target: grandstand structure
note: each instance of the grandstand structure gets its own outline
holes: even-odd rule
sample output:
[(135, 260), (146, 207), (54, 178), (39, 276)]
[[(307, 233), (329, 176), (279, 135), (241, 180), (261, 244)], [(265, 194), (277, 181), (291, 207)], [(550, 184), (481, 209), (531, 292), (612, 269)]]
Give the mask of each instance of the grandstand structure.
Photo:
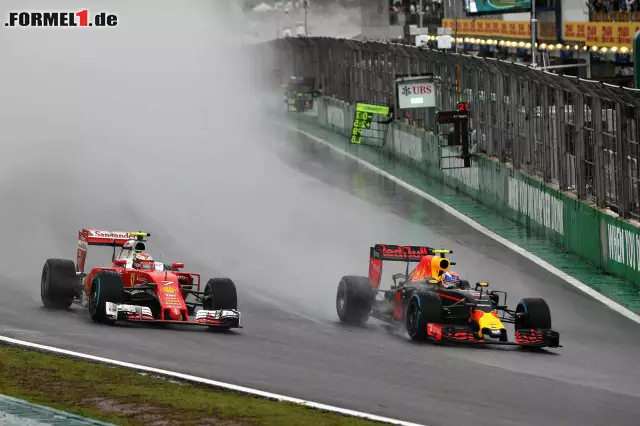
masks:
[[(416, 43), (416, 36), (426, 34), (426, 45), (431, 48), (437, 48), (438, 34), (450, 34), (453, 38), (452, 49), (459, 52), (535, 65), (552, 72), (599, 80), (631, 88), (635, 85), (633, 74), (633, 37), (640, 29), (640, 1), (583, 0), (487, 0), (361, 0), (362, 20), (362, 39), (420, 44), (423, 37)], [(532, 37), (532, 17), (536, 31)]]

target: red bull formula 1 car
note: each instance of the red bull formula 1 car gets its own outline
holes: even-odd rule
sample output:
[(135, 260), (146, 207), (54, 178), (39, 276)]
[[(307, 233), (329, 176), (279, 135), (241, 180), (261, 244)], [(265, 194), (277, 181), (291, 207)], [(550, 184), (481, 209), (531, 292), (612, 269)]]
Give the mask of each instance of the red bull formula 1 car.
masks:
[[(370, 249), (369, 276), (343, 276), (338, 286), (336, 304), (339, 319), (345, 323), (363, 325), (370, 316), (391, 324), (404, 325), (411, 340), (424, 340), (523, 346), (528, 347), (559, 347), (559, 333), (551, 329), (551, 316), (549, 306), (542, 298), (526, 298), (519, 301), (514, 311), (506, 306), (507, 293), (503, 291), (488, 290), (488, 282), (477, 282), (472, 290), (470, 283), (448, 269), (454, 264), (446, 256), (451, 250), (438, 250), (424, 246), (404, 246), (377, 244)], [(406, 273), (393, 274), (390, 289), (380, 289), (383, 261), (406, 262)], [(513, 323), (515, 328), (514, 341), (510, 341), (504, 323)], [(409, 268), (411, 263), (418, 263), (410, 273)]]
[[(48, 259), (44, 264), (41, 281), (41, 299), (44, 306), (57, 309), (68, 309), (73, 302), (88, 308), (91, 319), (96, 322), (109, 323), (117, 321), (189, 324), (221, 329), (240, 328), (240, 313), (237, 309), (237, 296), (235, 284), (229, 278), (215, 278), (208, 280), (202, 292), (199, 273), (181, 271), (183, 263), (164, 264), (156, 261), (146, 252), (145, 238), (151, 235), (144, 232), (112, 232), (81, 229), (78, 238), (77, 262), (65, 259)], [(113, 246), (112, 265), (93, 268), (88, 274), (84, 272), (88, 246)], [(191, 294), (195, 301), (186, 301)], [(116, 248), (120, 249), (116, 256)]]

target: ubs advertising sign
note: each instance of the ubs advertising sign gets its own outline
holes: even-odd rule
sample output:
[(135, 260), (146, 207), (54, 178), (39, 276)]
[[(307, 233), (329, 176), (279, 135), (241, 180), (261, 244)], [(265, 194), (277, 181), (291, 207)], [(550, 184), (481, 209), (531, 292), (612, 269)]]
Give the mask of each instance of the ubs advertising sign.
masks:
[(432, 108), (436, 106), (436, 98), (435, 94), (436, 88), (432, 76), (421, 76), (419, 77), (401, 77), (396, 79), (398, 106), (401, 109)]

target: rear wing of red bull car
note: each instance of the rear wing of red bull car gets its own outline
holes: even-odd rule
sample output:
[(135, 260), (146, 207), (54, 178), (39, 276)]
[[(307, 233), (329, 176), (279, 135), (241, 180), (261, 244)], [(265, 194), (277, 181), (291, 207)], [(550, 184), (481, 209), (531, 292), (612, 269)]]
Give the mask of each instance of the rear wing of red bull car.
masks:
[(94, 246), (113, 247), (114, 252), (112, 257), (115, 258), (115, 248), (124, 246), (128, 241), (136, 239), (140, 245), (140, 252), (145, 250), (143, 238), (152, 235), (145, 232), (118, 232), (89, 229), (83, 229), (79, 231), (78, 239), (77, 262), (77, 272), (84, 272), (86, 257), (89, 246)]
[(412, 246), (384, 244), (376, 244), (370, 248), (369, 279), (374, 289), (379, 288), (382, 275), (383, 261), (406, 262), (406, 272), (405, 277), (409, 272), (409, 264), (415, 262), (420, 262), (426, 256), (431, 256), (438, 255), (443, 256), (454, 252), (452, 250), (442, 249), (437, 249), (426, 246)]

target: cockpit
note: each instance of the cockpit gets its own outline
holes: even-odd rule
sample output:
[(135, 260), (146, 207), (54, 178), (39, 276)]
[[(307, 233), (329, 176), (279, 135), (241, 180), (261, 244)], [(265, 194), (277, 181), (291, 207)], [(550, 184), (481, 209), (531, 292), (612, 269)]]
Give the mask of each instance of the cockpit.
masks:
[(150, 270), (155, 270), (159, 269), (151, 256), (150, 256), (145, 252), (146, 246), (143, 241), (130, 240), (123, 245), (115, 259), (121, 260), (125, 260), (126, 262), (125, 268), (129, 269)]
[(153, 261), (143, 261), (139, 262), (134, 262), (133, 265), (134, 268), (140, 270), (155, 270), (155, 262)]
[(146, 251), (146, 246), (143, 242), (139, 241), (135, 241), (131, 240), (133, 241), (129, 241), (123, 245), (117, 257), (119, 259), (132, 260), (135, 253), (142, 253)]

